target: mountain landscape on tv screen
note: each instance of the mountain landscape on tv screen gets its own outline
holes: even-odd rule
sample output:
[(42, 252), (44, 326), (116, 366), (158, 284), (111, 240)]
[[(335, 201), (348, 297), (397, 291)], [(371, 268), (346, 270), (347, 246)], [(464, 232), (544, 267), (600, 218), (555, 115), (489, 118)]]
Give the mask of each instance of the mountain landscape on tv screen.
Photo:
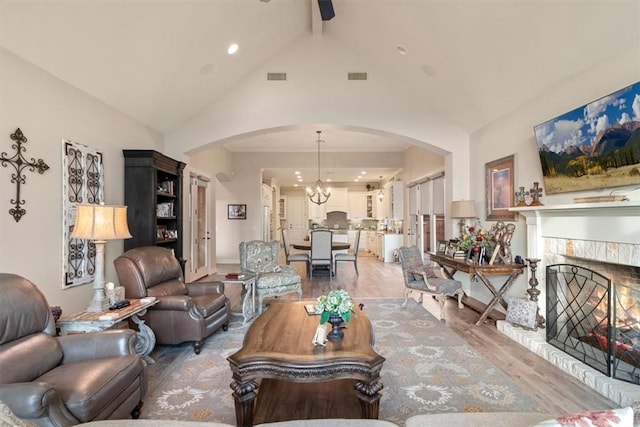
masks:
[(632, 185), (640, 183), (640, 82), (539, 125), (534, 130), (547, 194)]

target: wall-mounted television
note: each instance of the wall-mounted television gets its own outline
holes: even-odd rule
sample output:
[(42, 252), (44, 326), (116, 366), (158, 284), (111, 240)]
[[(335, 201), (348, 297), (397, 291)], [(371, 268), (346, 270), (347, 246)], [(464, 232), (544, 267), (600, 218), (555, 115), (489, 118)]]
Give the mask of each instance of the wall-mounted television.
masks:
[(541, 163), (546, 194), (573, 192), (640, 184), (640, 82), (631, 85), (534, 127), (534, 131)]

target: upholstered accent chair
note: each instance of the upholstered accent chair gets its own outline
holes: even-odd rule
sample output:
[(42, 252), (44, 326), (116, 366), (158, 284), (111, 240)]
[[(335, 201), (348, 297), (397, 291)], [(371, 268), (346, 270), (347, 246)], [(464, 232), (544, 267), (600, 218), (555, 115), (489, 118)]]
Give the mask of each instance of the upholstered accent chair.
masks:
[(288, 238), (287, 232), (283, 227), (282, 232), (282, 242), (285, 254), (285, 260), (287, 265), (290, 265), (291, 262), (304, 262), (307, 276), (309, 275), (309, 267), (310, 259), (308, 253), (302, 253), (304, 252), (296, 253), (290, 253), (289, 243)]
[(258, 240), (253, 241), (243, 242), (239, 244), (241, 271), (257, 275), (255, 289), (258, 300), (259, 313), (262, 313), (264, 297), (279, 296), (295, 292), (298, 293), (298, 298), (300, 301), (302, 294), (301, 283), (301, 279), (294, 268), (288, 265), (279, 265), (279, 253), (280, 243), (276, 240), (269, 242)]
[(115, 267), (119, 282), (125, 289), (125, 298), (133, 298), (156, 297), (159, 302), (148, 309), (144, 318), (147, 325), (153, 330), (158, 344), (178, 344), (192, 341), (195, 354), (200, 354), (203, 340), (219, 329), (227, 330), (231, 315), (230, 300), (224, 295), (224, 283), (219, 281), (184, 283), (181, 266), (171, 250), (156, 246), (147, 246), (130, 249), (114, 260)]
[(337, 275), (337, 270), (338, 262), (352, 262), (354, 265), (355, 272), (358, 277), (359, 275), (357, 263), (359, 247), (361, 231), (362, 230), (358, 229), (356, 235), (354, 244), (353, 253), (336, 253), (334, 256), (334, 271)]
[(461, 282), (453, 279), (439, 278), (430, 265), (424, 263), (420, 249), (416, 246), (404, 246), (399, 248), (399, 259), (401, 263), (405, 284), (404, 301), (401, 306), (406, 307), (409, 295), (413, 291), (420, 292), (419, 303), (423, 303), (423, 293), (434, 295), (440, 304), (440, 318), (444, 319), (444, 307), (446, 302), (447, 296), (457, 296), (458, 300), (458, 306), (460, 309), (465, 308), (461, 301), (464, 294)]
[(45, 297), (35, 285), (25, 278), (14, 274), (0, 273), (0, 401), (5, 403), (18, 418), (42, 426), (70, 426), (95, 420), (137, 418), (147, 389), (147, 379), (146, 362), (135, 354), (136, 333), (128, 328), (56, 337), (55, 321)]

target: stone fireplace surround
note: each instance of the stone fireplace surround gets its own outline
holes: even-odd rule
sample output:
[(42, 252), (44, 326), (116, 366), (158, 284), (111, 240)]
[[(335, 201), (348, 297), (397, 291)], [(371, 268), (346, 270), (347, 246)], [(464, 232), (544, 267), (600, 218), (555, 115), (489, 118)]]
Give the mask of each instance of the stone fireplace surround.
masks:
[[(539, 284), (538, 289), (542, 291), (538, 302), (541, 314), (545, 315), (546, 287), (545, 278), (546, 266), (558, 263), (569, 263), (586, 265), (603, 263), (611, 265), (612, 272), (617, 270), (616, 265), (635, 267), (633, 277), (640, 277), (640, 200), (620, 202), (586, 203), (564, 205), (511, 208), (525, 217), (527, 229), (527, 257), (540, 259), (536, 274)], [(497, 321), (498, 330), (583, 382), (621, 406), (630, 406), (635, 402), (640, 402), (640, 386), (611, 378), (588, 366), (546, 342), (545, 330), (526, 331), (503, 321)], [(609, 275), (610, 271), (600, 271), (603, 275)], [(640, 288), (640, 280), (636, 281)]]

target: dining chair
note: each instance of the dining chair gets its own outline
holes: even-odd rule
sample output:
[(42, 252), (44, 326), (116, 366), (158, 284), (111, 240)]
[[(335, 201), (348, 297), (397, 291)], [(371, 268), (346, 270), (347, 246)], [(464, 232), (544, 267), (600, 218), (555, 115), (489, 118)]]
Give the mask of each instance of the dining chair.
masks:
[(284, 228), (281, 230), (282, 234), (282, 243), (284, 248), (286, 265), (288, 265), (292, 262), (305, 262), (306, 274), (308, 277), (310, 268), (309, 264), (310, 262), (310, 258), (308, 253), (301, 252), (297, 253), (290, 253), (289, 243), (287, 233), (287, 232)]
[(329, 277), (333, 277), (333, 256), (331, 247), (333, 234), (331, 230), (326, 229), (312, 230), (310, 239), (311, 243), (311, 251), (310, 262), (309, 277), (313, 278), (313, 271), (315, 267), (327, 266), (329, 273)]
[(357, 264), (358, 253), (360, 240), (360, 236), (361, 230), (359, 229), (356, 233), (353, 253), (336, 253), (334, 256), (334, 271), (337, 275), (337, 262), (353, 262), (355, 270), (357, 276), (359, 276)]

